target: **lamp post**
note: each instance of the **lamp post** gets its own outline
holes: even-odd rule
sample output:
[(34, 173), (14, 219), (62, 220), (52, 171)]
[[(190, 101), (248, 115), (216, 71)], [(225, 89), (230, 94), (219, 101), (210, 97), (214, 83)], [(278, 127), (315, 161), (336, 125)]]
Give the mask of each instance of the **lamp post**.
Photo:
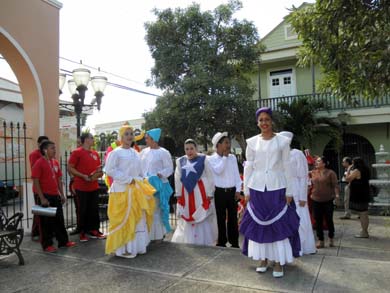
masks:
[[(79, 68), (72, 71), (73, 80), (68, 80), (68, 88), (72, 96), (71, 97), (73, 102), (70, 104), (60, 103), (60, 106), (75, 112), (76, 116), (77, 137), (81, 136), (81, 115), (84, 109), (85, 110), (91, 109), (96, 106), (99, 111), (100, 109), (103, 95), (105, 88), (107, 84), (107, 78), (103, 76), (95, 76), (91, 78), (90, 75), (91, 74), (89, 70), (84, 68)], [(90, 80), (94, 91), (95, 99), (91, 104), (85, 104), (85, 94), (88, 89), (88, 84)], [(65, 83), (66, 78), (65, 74), (59, 74), (59, 84), (60, 94), (62, 93), (62, 89)], [(70, 105), (73, 109), (69, 108)]]

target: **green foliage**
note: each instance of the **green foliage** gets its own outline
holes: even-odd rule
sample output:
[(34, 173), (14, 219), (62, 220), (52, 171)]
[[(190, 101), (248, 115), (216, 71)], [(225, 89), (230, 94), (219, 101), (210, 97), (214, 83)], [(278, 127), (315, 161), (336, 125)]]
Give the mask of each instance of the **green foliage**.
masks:
[(152, 55), (155, 61), (155, 65), (152, 69), (152, 78), (147, 82), (164, 90), (163, 96), (157, 99), (156, 108), (151, 112), (144, 114), (146, 122), (144, 128), (161, 127), (166, 135), (173, 137), (180, 146), (185, 139), (191, 137), (198, 140), (206, 146), (212, 135), (218, 131), (227, 131), (239, 140), (245, 143), (244, 137), (253, 133), (256, 129), (254, 114), (257, 105), (251, 98), (254, 92), (250, 79), (247, 74), (254, 69), (254, 65), (262, 48), (257, 47), (258, 37), (256, 29), (252, 23), (245, 20), (239, 21), (233, 18), (233, 14), (241, 8), (241, 3), (237, 1), (231, 1), (227, 4), (218, 6), (215, 10), (202, 12), (198, 4), (193, 4), (185, 9), (178, 9), (154, 10), (157, 21), (144, 24), (147, 31), (146, 39)]
[(106, 151), (109, 145), (110, 146), (112, 142), (115, 142), (118, 138), (118, 133), (114, 131), (115, 132), (111, 132), (107, 131), (106, 133), (102, 133), (94, 135), (94, 146), (96, 150), (101, 151)]
[(342, 145), (341, 126), (338, 121), (324, 116), (320, 117), (316, 114), (321, 110), (328, 110), (328, 105), (321, 101), (317, 101), (306, 98), (302, 98), (293, 101), (292, 103), (283, 102), (279, 104), (280, 109), (280, 113), (276, 113), (275, 118), (276, 128), (279, 130), (284, 130), (293, 132), (294, 136), (292, 144), (294, 147), (302, 150), (308, 148), (312, 148), (315, 139), (320, 135), (325, 135), (329, 137), (334, 144), (336, 149), (339, 149)]
[(325, 1), (317, 0), (316, 4), (306, 6), (300, 9), (294, 7), (288, 18), (303, 43), (299, 53), (299, 64), (303, 66), (308, 65), (312, 61), (316, 64), (320, 65), (324, 75), (320, 85), (320, 90), (331, 92), (350, 103), (353, 96), (357, 95), (370, 99), (383, 96), (389, 93), (390, 85), (390, 52), (389, 48), (390, 40), (390, 6), (388, 1), (376, 0), (339, 0)]

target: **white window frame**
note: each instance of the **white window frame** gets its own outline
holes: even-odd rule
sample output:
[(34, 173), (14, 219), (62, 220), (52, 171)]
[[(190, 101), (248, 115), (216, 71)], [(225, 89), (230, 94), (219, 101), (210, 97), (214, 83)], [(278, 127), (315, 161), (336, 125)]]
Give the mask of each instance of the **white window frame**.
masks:
[(292, 77), (291, 84), (293, 88), (294, 94), (292, 95), (297, 95), (297, 88), (296, 71), (296, 67), (294, 66), (286, 66), (284, 67), (275, 67), (267, 69), (266, 73), (267, 75), (267, 98), (270, 98), (271, 92), (271, 77), (270, 73), (275, 71), (279, 71), (292, 69)]
[(290, 32), (292, 27), (291, 24), (288, 24), (284, 26), (285, 41), (286, 40), (290, 40), (297, 39), (298, 37), (298, 36), (295, 32), (295, 35), (289, 36), (288, 35), (288, 31), (290, 28)]

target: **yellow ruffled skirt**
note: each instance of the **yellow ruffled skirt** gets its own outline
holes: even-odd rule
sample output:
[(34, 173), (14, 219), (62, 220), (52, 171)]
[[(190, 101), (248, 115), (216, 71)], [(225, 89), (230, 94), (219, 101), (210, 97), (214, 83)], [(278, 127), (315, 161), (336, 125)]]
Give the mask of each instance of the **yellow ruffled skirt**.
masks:
[(136, 227), (138, 222), (142, 219), (143, 212), (145, 212), (147, 226), (149, 232), (153, 223), (153, 216), (155, 208), (155, 200), (153, 194), (157, 191), (148, 183), (147, 179), (142, 180), (144, 181), (138, 180), (133, 184), (128, 185), (126, 191), (122, 192), (114, 192), (110, 193), (108, 206), (109, 228), (106, 244), (105, 254), (109, 254), (129, 242), (134, 240), (136, 235)]

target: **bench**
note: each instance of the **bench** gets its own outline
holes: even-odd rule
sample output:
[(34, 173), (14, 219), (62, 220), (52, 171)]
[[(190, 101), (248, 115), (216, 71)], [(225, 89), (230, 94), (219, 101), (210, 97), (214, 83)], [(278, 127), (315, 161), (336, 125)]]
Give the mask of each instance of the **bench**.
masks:
[(8, 219), (0, 207), (0, 255), (8, 255), (14, 252), (18, 257), (19, 261), (19, 265), (24, 265), (24, 260), (20, 250), (20, 246), (22, 242), (24, 234), (23, 228), (19, 228), (21, 221), (23, 217), (23, 213), (19, 212), (15, 214)]

